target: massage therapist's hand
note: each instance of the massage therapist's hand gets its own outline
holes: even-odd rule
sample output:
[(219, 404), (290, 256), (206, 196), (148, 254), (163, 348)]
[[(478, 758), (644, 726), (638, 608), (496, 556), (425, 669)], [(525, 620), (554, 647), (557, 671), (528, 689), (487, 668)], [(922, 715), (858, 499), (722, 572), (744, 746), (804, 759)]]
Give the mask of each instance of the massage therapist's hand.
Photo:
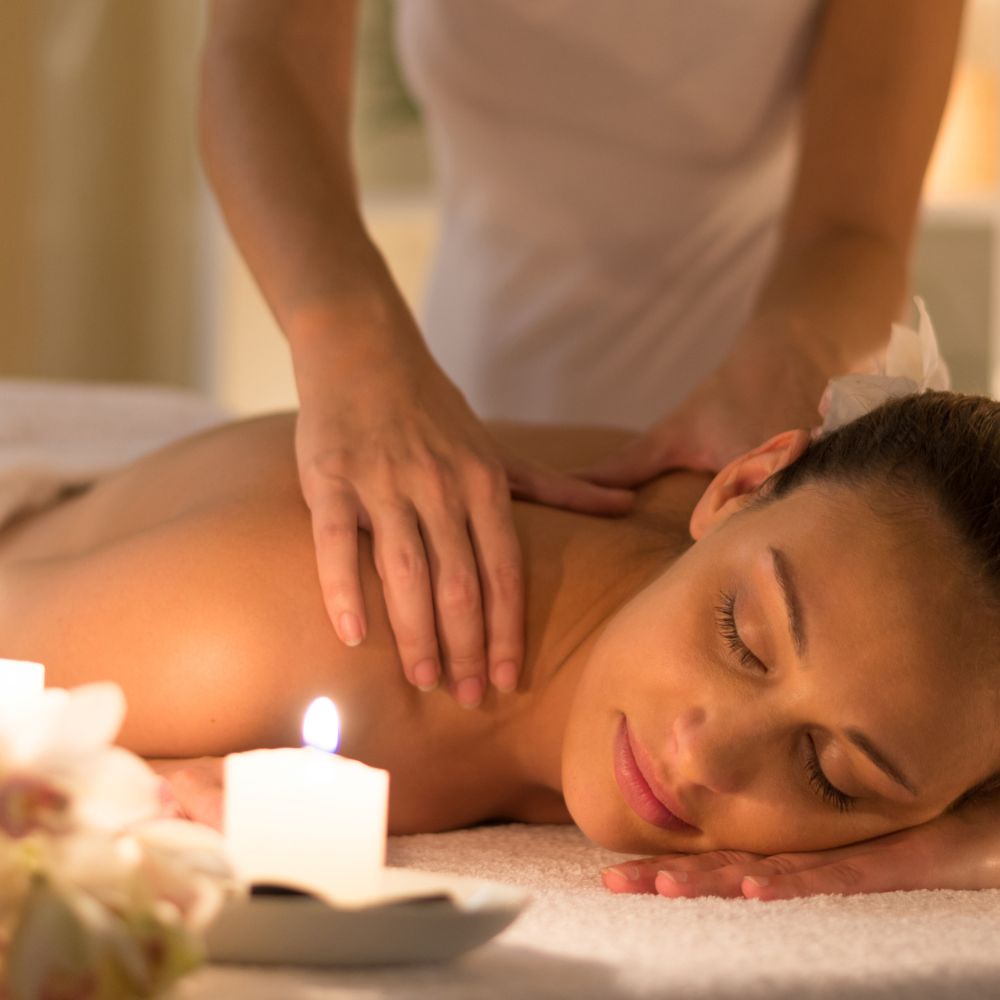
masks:
[(377, 336), (349, 353), (322, 337), (307, 360), (301, 337), (296, 362), (301, 405), (295, 439), (302, 490), (311, 512), (319, 575), (326, 609), (341, 640), (353, 647), (365, 638), (366, 618), (358, 560), (358, 532), (361, 527), (372, 533), (375, 565), (383, 586), (387, 610), (406, 677), (420, 689), (431, 690), (445, 673), (460, 704), (478, 706), (488, 678), (502, 692), (516, 688), (523, 654), (523, 606), (522, 557), (512, 518), (511, 496), (591, 513), (620, 514), (630, 509), (632, 493), (600, 487), (519, 459), (500, 448), (416, 337), (395, 336), (393, 352), (377, 348)]
[(766, 856), (737, 851), (717, 851), (700, 854), (675, 854), (618, 864), (602, 871), (603, 882), (612, 892), (655, 893), (672, 898), (705, 896), (744, 897), (766, 901), (821, 894), (851, 894), (923, 889), (972, 889), (1000, 888), (1000, 801), (962, 809), (927, 823), (875, 839), (825, 851)]
[(817, 408), (829, 374), (803, 359), (762, 353), (756, 357), (747, 353), (730, 359), (706, 378), (682, 403), (656, 424), (598, 462), (576, 472), (590, 481), (608, 486), (635, 487), (670, 469), (683, 468), (711, 472), (717, 472), (738, 455), (747, 452), (775, 434), (792, 427), (811, 427), (819, 423)]

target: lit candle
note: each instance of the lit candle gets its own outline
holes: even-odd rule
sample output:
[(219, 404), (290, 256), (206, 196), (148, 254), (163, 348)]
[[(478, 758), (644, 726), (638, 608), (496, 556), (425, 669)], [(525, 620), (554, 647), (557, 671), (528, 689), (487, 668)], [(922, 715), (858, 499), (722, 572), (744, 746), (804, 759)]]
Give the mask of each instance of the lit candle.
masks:
[(40, 663), (7, 659), (0, 659), (0, 705), (4, 710), (13, 709), (41, 694), (44, 689), (45, 667)]
[(385, 857), (389, 773), (336, 755), (340, 728), (335, 706), (324, 697), (312, 702), (302, 724), (305, 748), (258, 750), (228, 756), (225, 765), (224, 831), (229, 855), (238, 874), (246, 882), (281, 884), (318, 892), (340, 902), (360, 901), (377, 894)]

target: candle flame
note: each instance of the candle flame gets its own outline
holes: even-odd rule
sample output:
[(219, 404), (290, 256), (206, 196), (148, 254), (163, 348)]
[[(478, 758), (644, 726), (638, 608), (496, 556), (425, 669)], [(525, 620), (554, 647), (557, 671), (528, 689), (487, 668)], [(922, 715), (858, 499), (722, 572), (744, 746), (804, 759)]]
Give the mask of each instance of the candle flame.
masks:
[(305, 714), (302, 727), (303, 742), (309, 746), (332, 753), (336, 751), (339, 745), (340, 733), (340, 723), (339, 714), (333, 701), (327, 697), (320, 697), (313, 700)]

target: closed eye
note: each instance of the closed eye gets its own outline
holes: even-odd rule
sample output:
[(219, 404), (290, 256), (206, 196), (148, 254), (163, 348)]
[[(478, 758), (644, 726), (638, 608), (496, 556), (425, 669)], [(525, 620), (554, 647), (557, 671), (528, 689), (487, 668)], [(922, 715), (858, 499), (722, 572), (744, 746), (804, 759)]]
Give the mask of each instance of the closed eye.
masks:
[(826, 801), (842, 812), (851, 811), (857, 799), (841, 791), (830, 783), (821, 768), (817, 750), (813, 738), (809, 736), (810, 752), (807, 758), (806, 765), (810, 783), (820, 796)]
[(739, 633), (735, 618), (735, 608), (736, 598), (734, 593), (721, 592), (715, 610), (716, 620), (720, 634), (728, 646), (743, 666), (755, 667), (764, 673), (768, 672), (766, 666), (744, 643)]
[[(715, 610), (715, 617), (719, 632), (729, 648), (743, 666), (751, 667), (763, 673), (768, 673), (768, 668), (749, 648), (741, 638), (735, 618), (736, 595), (730, 592), (721, 592)], [(853, 808), (856, 798), (844, 793), (830, 782), (821, 768), (814, 741), (809, 737), (810, 751), (806, 759), (806, 771), (809, 784), (822, 799), (841, 812), (846, 812)]]

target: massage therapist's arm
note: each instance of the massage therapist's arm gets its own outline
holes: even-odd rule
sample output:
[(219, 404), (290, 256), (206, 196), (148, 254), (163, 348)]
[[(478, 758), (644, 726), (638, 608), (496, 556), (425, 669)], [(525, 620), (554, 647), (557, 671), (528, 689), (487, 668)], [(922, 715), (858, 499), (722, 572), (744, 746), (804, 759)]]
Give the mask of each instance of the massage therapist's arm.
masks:
[(506, 690), (517, 682), (523, 653), (522, 557), (511, 519), (510, 495), (596, 512), (621, 513), (629, 506), (631, 495), (598, 487), (520, 460), (500, 447), (432, 359), (412, 316), (362, 222), (348, 144), (357, 3), (341, 0), (215, 0), (204, 54), (200, 125), (204, 160), (228, 224), (290, 345), (300, 402), (296, 449), (301, 486), (309, 511), (325, 608), (341, 640), (352, 646), (364, 640), (368, 622), (358, 571), (358, 529), (371, 529), (379, 575), (405, 674), (414, 684), (431, 686), (446, 667), (462, 703), (478, 704), (486, 677)]
[(884, 346), (908, 296), (908, 264), (923, 178), (948, 92), (958, 42), (962, 0), (829, 0), (823, 11), (808, 66), (801, 115), (801, 155), (777, 251), (754, 308), (727, 361), (676, 410), (609, 459), (585, 470), (595, 482), (633, 486), (674, 465), (716, 470), (740, 453), (788, 427), (809, 427), (818, 423), (817, 406), (828, 378), (854, 368)]
[(809, 67), (803, 109), (800, 165), (782, 231), (782, 243), (738, 352), (772, 350), (784, 359), (800, 357), (816, 371), (806, 405), (814, 408), (826, 378), (857, 365), (886, 344), (890, 323), (898, 317), (908, 294), (908, 266), (923, 181), (949, 90), (960, 32), (963, 0), (830, 0), (822, 19)]

